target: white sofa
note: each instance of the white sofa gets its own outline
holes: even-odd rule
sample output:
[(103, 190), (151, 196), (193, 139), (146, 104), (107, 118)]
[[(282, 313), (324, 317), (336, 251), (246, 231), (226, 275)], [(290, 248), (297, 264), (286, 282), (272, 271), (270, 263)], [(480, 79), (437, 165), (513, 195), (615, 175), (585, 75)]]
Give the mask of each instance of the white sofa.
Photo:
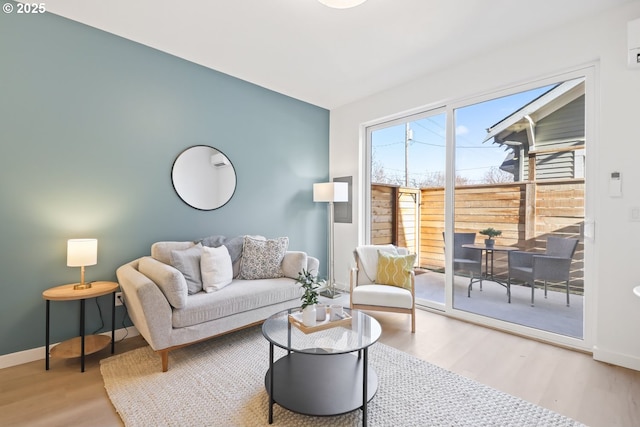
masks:
[[(190, 293), (185, 276), (189, 276), (189, 272), (176, 268), (172, 255), (186, 251), (197, 252), (200, 243), (188, 242), (157, 242), (151, 246), (151, 255), (134, 260), (118, 268), (116, 272), (128, 314), (137, 330), (161, 357), (163, 373), (168, 370), (168, 353), (172, 350), (219, 335), (262, 323), (268, 317), (280, 311), (301, 306), (302, 286), (295, 280), (303, 269), (317, 274), (319, 261), (303, 252), (281, 251), (282, 258), (275, 274), (283, 277), (243, 279), (243, 256), (246, 262), (248, 257), (240, 251), (233, 258), (233, 278), (229, 284), (211, 292), (199, 291)], [(266, 263), (259, 257), (255, 265), (259, 267)]]

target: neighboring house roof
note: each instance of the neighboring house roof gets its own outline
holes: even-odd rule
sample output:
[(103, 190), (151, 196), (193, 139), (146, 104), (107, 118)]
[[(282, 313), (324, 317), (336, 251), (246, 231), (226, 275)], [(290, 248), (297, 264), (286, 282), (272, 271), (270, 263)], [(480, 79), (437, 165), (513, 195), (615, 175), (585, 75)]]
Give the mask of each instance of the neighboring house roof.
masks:
[[(578, 117), (584, 114), (583, 106), (585, 90), (584, 78), (580, 78), (556, 84), (541, 95), (487, 129), (487, 134), (483, 143), (488, 141), (503, 146), (508, 153), (499, 169), (514, 175), (515, 180), (523, 179), (528, 175), (525, 166), (527, 161), (526, 154), (552, 147), (559, 147), (584, 143), (584, 120)], [(539, 158), (542, 176), (550, 177), (575, 177), (581, 168), (575, 163), (573, 153), (542, 154)]]
[(483, 142), (493, 139), (493, 143), (502, 144), (506, 144), (510, 135), (520, 132), (529, 126), (561, 108), (578, 97), (584, 94), (584, 79), (577, 79), (568, 81), (559, 84), (513, 113), (487, 129), (487, 134)]

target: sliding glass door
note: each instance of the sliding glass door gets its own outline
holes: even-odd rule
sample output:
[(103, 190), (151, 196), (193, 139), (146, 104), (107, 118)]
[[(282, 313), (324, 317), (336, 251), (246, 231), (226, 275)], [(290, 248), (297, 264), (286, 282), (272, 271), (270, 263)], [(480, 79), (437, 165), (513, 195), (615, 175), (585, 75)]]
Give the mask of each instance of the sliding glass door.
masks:
[[(585, 155), (585, 79), (579, 78), (559, 82), (453, 109), (456, 130), (455, 141), (454, 232), (457, 237), (467, 235), (471, 240), (457, 249), (465, 261), (455, 262), (453, 305), (455, 309), (575, 338), (583, 338), (583, 297), (584, 293), (582, 227), (584, 219)], [(544, 254), (557, 237), (578, 243), (575, 249), (566, 253), (568, 260), (560, 266), (544, 264), (541, 256), (534, 258), (519, 252)], [(544, 279), (549, 279), (545, 290)]]
[[(593, 69), (567, 73), (561, 78), (547, 79), (488, 95), (452, 102), (442, 107), (384, 122), (367, 128), (368, 231), (369, 243), (404, 246), (418, 255), (416, 265), (416, 300), (419, 306), (444, 311), (454, 316), (543, 338), (581, 347), (579, 341), (585, 339), (585, 289), (585, 255), (591, 242), (583, 236), (587, 214), (587, 139), (590, 110), (594, 97), (588, 90)], [(534, 253), (539, 264), (543, 254), (566, 258), (550, 277), (545, 277), (545, 267), (533, 266)]]

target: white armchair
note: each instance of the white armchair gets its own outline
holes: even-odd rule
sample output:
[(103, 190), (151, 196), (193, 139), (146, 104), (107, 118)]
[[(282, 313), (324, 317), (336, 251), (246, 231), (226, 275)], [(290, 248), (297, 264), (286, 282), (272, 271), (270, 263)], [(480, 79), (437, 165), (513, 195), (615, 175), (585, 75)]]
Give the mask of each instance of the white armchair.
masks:
[(411, 261), (411, 268), (406, 268), (403, 273), (408, 276), (408, 285), (404, 287), (379, 283), (377, 282), (378, 260), (378, 251), (395, 255), (409, 255), (407, 248), (398, 248), (392, 245), (366, 245), (357, 247), (354, 253), (356, 267), (350, 270), (350, 305), (352, 309), (392, 312), (409, 314), (411, 318), (411, 332), (415, 333), (415, 275), (413, 269), (413, 261)]

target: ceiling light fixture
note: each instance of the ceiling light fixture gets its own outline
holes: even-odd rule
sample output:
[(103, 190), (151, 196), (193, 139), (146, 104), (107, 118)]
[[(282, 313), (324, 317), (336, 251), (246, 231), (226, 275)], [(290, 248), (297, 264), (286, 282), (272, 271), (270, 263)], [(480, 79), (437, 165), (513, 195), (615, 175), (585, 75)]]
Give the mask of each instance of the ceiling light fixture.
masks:
[(321, 3), (329, 7), (333, 8), (342, 9), (351, 8), (359, 5), (365, 2), (367, 0), (317, 0)]

